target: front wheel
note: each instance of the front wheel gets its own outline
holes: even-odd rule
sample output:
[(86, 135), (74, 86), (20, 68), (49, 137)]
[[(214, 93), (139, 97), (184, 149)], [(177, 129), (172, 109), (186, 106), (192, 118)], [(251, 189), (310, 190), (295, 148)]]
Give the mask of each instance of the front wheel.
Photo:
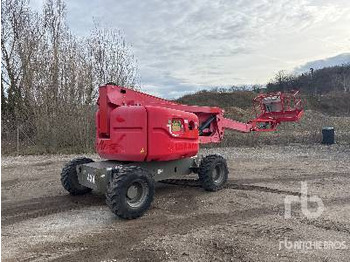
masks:
[(221, 189), (227, 181), (228, 177), (228, 170), (227, 166), (226, 161), (222, 156), (218, 155), (208, 155), (202, 159), (199, 169), (198, 176), (203, 188), (208, 191), (217, 191)]
[(142, 168), (134, 166), (122, 167), (117, 173), (112, 175), (107, 187), (106, 198), (106, 202), (113, 213), (122, 218), (127, 219), (134, 219), (143, 215), (149, 208), (153, 200), (155, 189), (155, 183), (149, 172)]

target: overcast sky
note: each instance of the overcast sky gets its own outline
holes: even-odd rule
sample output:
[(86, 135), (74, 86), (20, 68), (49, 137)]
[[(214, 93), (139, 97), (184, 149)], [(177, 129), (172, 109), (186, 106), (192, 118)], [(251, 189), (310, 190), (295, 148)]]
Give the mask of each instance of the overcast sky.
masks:
[[(323, 59), (350, 52), (350, 0), (299, 0), (251, 1), (183, 0), (170, 1), (160, 0), (88, 0), (66, 0), (68, 24), (72, 31), (79, 35), (87, 35), (93, 26), (93, 16), (105, 26), (122, 29), (128, 42), (132, 43), (139, 65), (142, 84), (144, 90), (163, 97), (172, 98), (203, 88), (217, 86), (228, 86), (236, 84), (265, 84), (279, 70), (291, 70), (310, 61)], [(32, 0), (32, 5), (39, 6), (42, 0)]]

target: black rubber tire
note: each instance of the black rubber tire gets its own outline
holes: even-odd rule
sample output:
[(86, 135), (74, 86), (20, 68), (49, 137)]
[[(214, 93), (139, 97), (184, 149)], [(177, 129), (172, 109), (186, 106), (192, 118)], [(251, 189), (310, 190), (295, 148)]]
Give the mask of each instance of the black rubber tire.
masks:
[[(155, 191), (155, 182), (151, 175), (147, 170), (140, 167), (132, 166), (127, 166), (129, 167), (124, 167), (118, 170), (118, 173), (113, 174), (107, 186), (106, 197), (106, 202), (109, 207), (113, 213), (120, 217), (124, 219), (134, 219), (139, 217), (143, 215), (149, 208), (153, 200)], [(138, 182), (143, 183), (148, 189), (143, 188), (142, 190), (147, 190), (145, 193), (144, 198), (138, 207), (133, 207), (128, 203), (129, 199), (127, 195), (129, 189), (133, 184)]]
[[(208, 191), (213, 191), (211, 192), (217, 191), (223, 188), (223, 187), (227, 181), (228, 177), (228, 170), (226, 161), (222, 156), (218, 155), (209, 155), (205, 157), (201, 161), (198, 173), (199, 179), (203, 188)], [(216, 180), (213, 176), (213, 172), (215, 171), (215, 173), (219, 167), (220, 171), (221, 169), (219, 177), (221, 179)]]
[(92, 162), (94, 162), (93, 160), (89, 158), (81, 157), (82, 158), (77, 158), (72, 160), (65, 165), (62, 170), (61, 177), (61, 182), (64, 188), (72, 195), (81, 195), (90, 192), (92, 189), (89, 188), (84, 186), (79, 183), (77, 174), (76, 169), (77, 165), (84, 164)]

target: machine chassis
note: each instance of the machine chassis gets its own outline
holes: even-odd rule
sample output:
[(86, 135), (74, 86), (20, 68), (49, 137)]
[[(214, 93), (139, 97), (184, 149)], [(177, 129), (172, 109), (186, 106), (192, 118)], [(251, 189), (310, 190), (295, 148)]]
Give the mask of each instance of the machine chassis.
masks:
[(76, 168), (79, 184), (92, 189), (101, 193), (106, 193), (107, 186), (112, 176), (113, 172), (117, 172), (120, 168), (133, 166), (140, 167), (149, 171), (152, 177), (156, 182), (167, 179), (176, 178), (198, 172), (198, 156), (193, 157), (180, 159), (179, 160), (165, 161), (139, 162), (124, 162), (111, 160), (94, 162), (78, 165)]

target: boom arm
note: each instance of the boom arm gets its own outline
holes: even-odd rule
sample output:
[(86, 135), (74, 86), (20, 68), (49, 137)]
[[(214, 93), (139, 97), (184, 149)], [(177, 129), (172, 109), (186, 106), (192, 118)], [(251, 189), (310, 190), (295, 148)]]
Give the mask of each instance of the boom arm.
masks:
[(256, 118), (246, 123), (224, 118), (224, 110), (218, 107), (196, 106), (192, 106), (184, 105), (173, 102), (130, 89), (113, 85), (100, 86), (100, 94), (98, 102), (101, 108), (100, 115), (98, 120), (102, 131), (107, 133), (102, 134), (108, 136), (108, 108), (103, 105), (109, 103), (112, 107), (137, 105), (162, 107), (179, 110), (195, 114), (199, 120), (198, 130), (200, 143), (215, 143), (220, 142), (223, 138), (225, 129), (235, 130), (240, 132), (247, 133), (254, 131), (274, 131), (281, 122), (296, 121), (300, 119), (303, 113), (303, 109), (301, 103), (301, 99), (298, 97), (299, 91), (292, 91), (288, 93), (277, 93), (261, 94), (253, 100), (254, 106), (256, 110)]

